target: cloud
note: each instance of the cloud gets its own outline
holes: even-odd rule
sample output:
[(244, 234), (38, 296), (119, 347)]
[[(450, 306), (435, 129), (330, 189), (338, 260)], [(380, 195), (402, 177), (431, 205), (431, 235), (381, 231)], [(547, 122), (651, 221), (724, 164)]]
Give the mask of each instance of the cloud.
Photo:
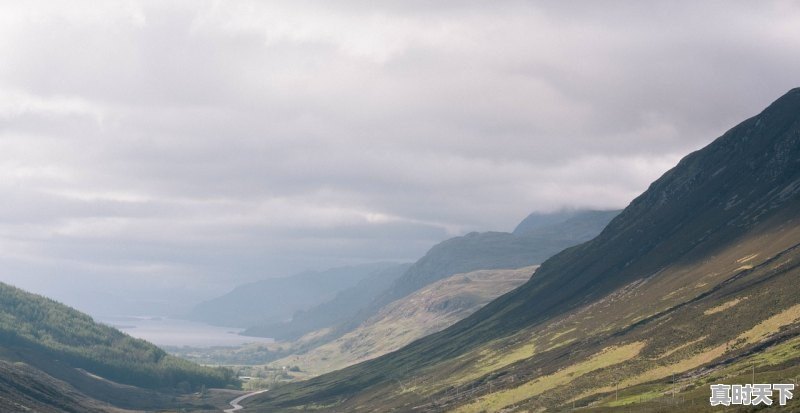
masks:
[(57, 2), (33, 1), (0, 6), (0, 167), (0, 193), (7, 202), (0, 206), (0, 260), (9, 270), (3, 279), (75, 302), (77, 286), (90, 285), (107, 293), (147, 285), (191, 284), (197, 295), (212, 295), (234, 283), (307, 269), (377, 260), (413, 260), (441, 239), (475, 230), (510, 230), (526, 213), (565, 207), (621, 208), (685, 154), (703, 146), (795, 85), (800, 66), (800, 6), (795, 2), (611, 2), (441, 2), (195, 1)]

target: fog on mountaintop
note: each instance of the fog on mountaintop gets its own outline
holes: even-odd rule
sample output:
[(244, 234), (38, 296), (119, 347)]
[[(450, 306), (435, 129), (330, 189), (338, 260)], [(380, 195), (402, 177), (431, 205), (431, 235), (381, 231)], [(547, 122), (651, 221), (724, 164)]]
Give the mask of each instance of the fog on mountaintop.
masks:
[(657, 5), (626, 1), (624, 9), (594, 3), (374, 2), (147, 2), (105, 3), (75, 1), (54, 3), (22, 2), (0, 4), (0, 196), (0, 261), (2, 280), (59, 299), (93, 313), (175, 312), (248, 281), (314, 269), (379, 261), (414, 261), (440, 240), (474, 231), (511, 231), (529, 212), (577, 208), (621, 208), (685, 154), (704, 145), (793, 86), (800, 71), (800, 55), (771, 45), (800, 46), (797, 2), (674, 3)]

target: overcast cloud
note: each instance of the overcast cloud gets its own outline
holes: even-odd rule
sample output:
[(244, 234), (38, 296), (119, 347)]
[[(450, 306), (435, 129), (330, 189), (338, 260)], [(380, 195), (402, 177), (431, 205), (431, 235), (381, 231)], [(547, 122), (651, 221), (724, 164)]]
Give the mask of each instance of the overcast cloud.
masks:
[(183, 303), (223, 292), (236, 283), (304, 270), (379, 260), (415, 260), (437, 241), (471, 231), (509, 230), (528, 213), (568, 207), (621, 208), (687, 153), (701, 147), (800, 83), (800, 2), (654, 2), (395, 1), (193, 1), (62, 2), (4, 1), (0, 7), (0, 279), (99, 313), (114, 311), (109, 305), (90, 305), (85, 296), (113, 293), (117, 305), (125, 295), (133, 305), (145, 291), (155, 300), (167, 300), (177, 287)]

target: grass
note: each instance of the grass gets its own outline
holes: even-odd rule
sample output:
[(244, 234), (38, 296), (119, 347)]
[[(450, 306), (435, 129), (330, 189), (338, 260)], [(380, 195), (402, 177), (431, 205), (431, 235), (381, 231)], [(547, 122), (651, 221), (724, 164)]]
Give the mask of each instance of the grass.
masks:
[[(673, 374), (685, 372), (694, 369), (710, 362), (724, 355), (728, 348), (728, 344), (721, 344), (678, 362), (659, 366), (619, 382), (619, 388), (626, 388), (668, 377)], [(792, 323), (800, 318), (800, 303), (787, 309), (767, 319), (739, 335), (736, 340), (743, 345), (756, 343), (776, 332), (783, 326)], [(771, 362), (774, 364), (798, 356), (797, 348), (789, 344), (785, 344), (764, 354), (773, 354), (776, 359)], [(594, 395), (615, 391), (615, 386), (605, 386), (587, 390), (572, 400), (579, 400)], [(668, 353), (674, 353), (673, 349)], [(766, 355), (764, 361), (767, 362)]]
[(552, 374), (544, 376), (523, 384), (515, 388), (503, 390), (484, 396), (472, 403), (462, 406), (455, 411), (459, 413), (477, 413), (485, 411), (497, 411), (505, 407), (525, 400), (543, 393), (548, 390), (568, 383), (578, 377), (603, 368), (618, 364), (636, 357), (645, 345), (645, 342), (637, 342), (624, 345), (607, 348), (587, 360), (572, 365)]
[(576, 330), (578, 328), (574, 327), (569, 329), (558, 332), (555, 334), (553, 336), (550, 340), (550, 342), (555, 342), (558, 338), (563, 336)]
[(734, 306), (746, 299), (746, 297), (741, 298), (736, 298), (719, 305), (706, 310), (704, 313), (706, 316), (718, 313), (733, 307)]
[(481, 356), (479, 360), (470, 364), (469, 370), (465, 373), (460, 373), (459, 377), (454, 383), (458, 385), (469, 382), (490, 373), (501, 369), (516, 362), (530, 358), (537, 354), (535, 342), (527, 342), (508, 351), (498, 349), (490, 348), (481, 351)]
[(679, 351), (683, 350), (706, 339), (709, 336), (703, 336), (701, 337), (678, 346), (664, 353), (656, 358), (660, 359), (664, 359)]
[(612, 390), (608, 390), (608, 396), (593, 403), (593, 409), (600, 410), (605, 407), (617, 407), (625, 405), (638, 405), (633, 409), (643, 409), (648, 412), (648, 403), (653, 401), (657, 404), (662, 404), (669, 399), (671, 390), (676, 390), (676, 399), (681, 404), (671, 407), (675, 411), (708, 411), (708, 385), (713, 383), (742, 384), (752, 383), (752, 366), (756, 365), (756, 382), (777, 383), (791, 383), (797, 380), (800, 375), (800, 350), (800, 337), (795, 337), (779, 344), (772, 346), (757, 354), (743, 358), (729, 365), (678, 379), (676, 384), (651, 382), (621, 390), (619, 400), (616, 400)]
[(772, 347), (766, 351), (752, 356), (751, 359), (756, 362), (757, 365), (777, 365), (800, 357), (800, 337), (797, 337)]
[(779, 331), (782, 326), (788, 325), (800, 320), (800, 304), (797, 304), (763, 321), (754, 327), (740, 335), (737, 339), (743, 339), (750, 343), (757, 342)]
[(604, 406), (615, 407), (638, 403), (649, 400), (655, 399), (664, 396), (664, 389), (659, 389), (657, 390), (653, 390), (645, 391), (640, 393), (628, 394), (624, 395), (624, 396), (604, 404)]
[[(682, 360), (678, 362), (659, 366), (649, 369), (642, 373), (619, 382), (618, 387), (622, 389), (668, 377), (676, 373), (680, 373), (700, 366), (713, 360), (724, 354), (727, 346), (723, 344), (707, 350), (692, 357)], [(579, 400), (590, 396), (614, 391), (617, 386), (604, 386), (588, 390), (573, 398), (572, 400)]]
[(740, 264), (751, 261), (759, 255), (758, 253), (754, 253), (741, 258), (737, 260), (735, 261)]
[[(790, 249), (800, 237), (800, 226), (794, 224), (785, 231), (756, 234), (715, 252), (711, 259), (674, 262), (640, 281), (625, 284), (615, 292), (594, 298), (585, 305), (504, 337), (495, 337), (488, 332), (482, 344), (461, 352), (454, 350), (444, 359), (432, 359), (426, 369), (415, 371), (416, 379), (429, 384), (423, 394), (400, 390), (397, 385), (377, 385), (344, 401), (340, 407), (352, 412), (425, 410), (466, 412), (499, 411), (517, 413), (568, 408), (575, 401), (576, 406), (586, 410), (618, 411), (619, 406), (639, 403), (656, 411), (668, 411), (665, 404), (694, 400), (690, 411), (702, 411), (703, 399), (707, 408), (708, 379), (727, 383), (728, 378), (742, 376), (748, 367), (737, 359), (756, 347), (761, 354), (755, 360), (758, 366), (772, 366), (773, 374), (790, 368), (800, 356), (800, 340), (774, 347), (767, 352), (759, 344), (778, 336), (789, 337), (795, 330), (800, 331), (800, 297), (794, 287), (800, 277), (800, 249)], [(401, 371), (389, 379), (409, 380), (402, 372), (411, 356), (402, 359), (384, 359), (382, 364), (368, 364), (375, 371)], [(459, 349), (464, 345), (462, 335), (450, 334), (449, 341), (437, 340), (441, 347)], [(413, 346), (414, 357), (422, 357), (434, 350), (425, 346)], [(347, 383), (354, 378), (343, 374), (330, 377), (340, 383)], [(619, 342), (639, 344), (634, 348), (619, 346)], [(724, 360), (734, 363), (731, 368), (717, 364)], [(748, 271), (739, 268), (749, 264), (758, 264)], [(329, 390), (313, 381), (314, 389)], [(673, 385), (669, 379), (674, 373), (678, 383)], [(619, 399), (615, 399), (616, 383), (619, 383)], [(312, 388), (297, 389), (310, 394)], [(547, 348), (554, 343), (561, 347)]]

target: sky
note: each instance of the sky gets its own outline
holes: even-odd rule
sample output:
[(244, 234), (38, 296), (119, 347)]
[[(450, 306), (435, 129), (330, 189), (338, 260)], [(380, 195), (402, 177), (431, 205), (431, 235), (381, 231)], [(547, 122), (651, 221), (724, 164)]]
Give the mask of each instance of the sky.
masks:
[(203, 1), (32, 1), (0, 1), (0, 280), (50, 296), (92, 313), (177, 311), (203, 298), (225, 293), (238, 283), (314, 269), (376, 261), (413, 261), (440, 240), (474, 231), (510, 231), (526, 214), (569, 208), (622, 208), (686, 154), (700, 148), (800, 83), (800, 3), (793, 1), (739, 2), (551, 1)]

